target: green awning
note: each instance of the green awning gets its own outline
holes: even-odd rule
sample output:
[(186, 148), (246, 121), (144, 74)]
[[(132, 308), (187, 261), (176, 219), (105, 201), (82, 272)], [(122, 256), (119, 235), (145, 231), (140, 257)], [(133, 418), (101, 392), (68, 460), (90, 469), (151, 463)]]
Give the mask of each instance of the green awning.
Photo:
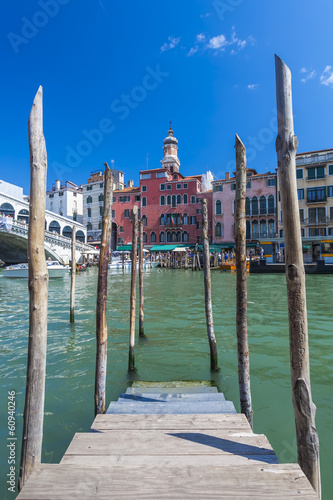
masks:
[(187, 246), (189, 245), (177, 243), (179, 244), (175, 244), (169, 245), (171, 244), (159, 245), (154, 245), (150, 250), (150, 252), (161, 252), (172, 251), (177, 248), (184, 247), (182, 248), (189, 247)]
[(132, 249), (132, 244), (128, 245), (120, 245), (117, 247), (117, 251), (130, 251), (131, 253)]

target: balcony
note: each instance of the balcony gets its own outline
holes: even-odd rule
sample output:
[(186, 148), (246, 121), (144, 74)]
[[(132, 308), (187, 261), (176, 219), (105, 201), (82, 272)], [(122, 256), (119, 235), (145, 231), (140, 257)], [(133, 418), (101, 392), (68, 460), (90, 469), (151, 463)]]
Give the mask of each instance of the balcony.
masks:
[(171, 224), (167, 223), (165, 226), (166, 230), (167, 229), (182, 230), (182, 225), (181, 223), (177, 223)]
[(309, 217), (308, 221), (308, 225), (326, 225), (333, 221), (332, 220), (330, 217), (322, 216), (317, 216), (315, 217)]

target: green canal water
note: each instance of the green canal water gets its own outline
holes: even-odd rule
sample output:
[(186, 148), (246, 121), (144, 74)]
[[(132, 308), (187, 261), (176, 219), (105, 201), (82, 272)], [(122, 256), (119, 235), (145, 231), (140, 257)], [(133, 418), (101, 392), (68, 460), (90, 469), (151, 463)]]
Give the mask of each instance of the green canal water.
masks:
[[(205, 324), (203, 288), (203, 274), (199, 272), (155, 269), (145, 273), (145, 331), (148, 339), (136, 343), (136, 372), (133, 377), (127, 374), (130, 273), (109, 273), (107, 325), (109, 331), (107, 401), (116, 400), (133, 379), (149, 381), (190, 380), (212, 380), (239, 411), (235, 322), (235, 274), (212, 272), (213, 311), (221, 371), (213, 376), (209, 371), (209, 352)], [(93, 268), (76, 277), (76, 327), (69, 326), (69, 300), (70, 278), (49, 281), (49, 294), (47, 368), (43, 451), (42, 462), (59, 463), (75, 432), (88, 431), (94, 417), (93, 401), (95, 356), (95, 315), (97, 270)], [(286, 287), (284, 275), (250, 275), (248, 279), (248, 324), (250, 348), (251, 378), (255, 432), (266, 434), (281, 462), (297, 462), (293, 409), (291, 401)], [(10, 280), (3, 278), (0, 270), (0, 292), (1, 410), (0, 414), (1, 444), (1, 474), (0, 499), (13, 499), (16, 495), (7, 490), (8, 459), (9, 455), (7, 418), (8, 408), (8, 391), (16, 391), (16, 471), (19, 469), (26, 368), (28, 332), (28, 292), (26, 280)], [(333, 336), (332, 332), (333, 302), (333, 276), (307, 276), (307, 289), (312, 391), (317, 410), (316, 420), (320, 441), (323, 499), (331, 499), (333, 490), (332, 458), (333, 442)]]

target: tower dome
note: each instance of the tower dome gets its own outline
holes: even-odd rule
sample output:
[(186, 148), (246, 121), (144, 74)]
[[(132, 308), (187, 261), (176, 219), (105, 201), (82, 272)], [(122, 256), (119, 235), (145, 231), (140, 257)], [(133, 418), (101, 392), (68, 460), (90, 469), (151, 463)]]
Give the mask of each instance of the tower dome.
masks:
[(177, 152), (178, 148), (177, 143), (178, 145), (178, 140), (174, 137), (174, 133), (171, 127), (171, 120), (170, 122), (170, 127), (168, 131), (168, 135), (163, 141), (164, 146), (163, 147), (163, 158), (161, 161), (162, 167), (167, 169), (172, 172), (179, 172), (180, 161), (179, 161)]

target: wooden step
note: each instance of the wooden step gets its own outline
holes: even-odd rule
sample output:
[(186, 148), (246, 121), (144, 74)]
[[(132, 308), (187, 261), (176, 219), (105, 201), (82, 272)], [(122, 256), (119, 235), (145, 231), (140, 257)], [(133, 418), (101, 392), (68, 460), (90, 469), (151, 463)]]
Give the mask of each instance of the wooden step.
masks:
[(90, 500), (94, 499), (131, 500), (181, 499), (186, 500), (235, 499), (272, 500), (313, 500), (318, 499), (309, 482), (297, 464), (271, 464), (254, 463), (250, 465), (236, 466), (216, 466), (172, 467), (148, 466), (144, 467), (92, 466), (88, 467), (63, 464), (58, 465), (45, 464), (35, 469), (17, 498), (19, 500), (66, 500), (71, 499)]
[(225, 401), (224, 393), (166, 393), (148, 393), (140, 393), (130, 394), (126, 393), (120, 395), (117, 402), (121, 402), (136, 401), (140, 403), (143, 402), (185, 402), (183, 403), (191, 402), (214, 401)]
[(165, 402), (147, 403), (129, 402), (125, 403), (111, 402), (106, 413), (133, 414), (192, 414), (199, 413), (197, 414), (212, 413), (236, 413), (235, 407), (231, 401), (222, 401), (218, 402), (198, 402), (194, 403), (190, 402), (184, 404), (180, 402)]
[(235, 432), (253, 432), (244, 414), (200, 414), (172, 415), (146, 414), (136, 415), (126, 414), (122, 415), (112, 414), (102, 414), (97, 415), (90, 430), (99, 432), (111, 430), (119, 430), (123, 431), (130, 430), (156, 430), (160, 429), (165, 430), (178, 430), (182, 429), (207, 431), (214, 430), (229, 430)]
[(169, 393), (167, 394), (178, 393), (183, 390), (187, 393), (219, 393), (216, 387), (209, 386), (203, 385), (187, 385), (182, 387), (178, 386), (168, 386), (161, 384), (159, 385), (149, 386), (145, 385), (135, 386), (129, 387), (126, 391), (127, 394), (143, 393)]

